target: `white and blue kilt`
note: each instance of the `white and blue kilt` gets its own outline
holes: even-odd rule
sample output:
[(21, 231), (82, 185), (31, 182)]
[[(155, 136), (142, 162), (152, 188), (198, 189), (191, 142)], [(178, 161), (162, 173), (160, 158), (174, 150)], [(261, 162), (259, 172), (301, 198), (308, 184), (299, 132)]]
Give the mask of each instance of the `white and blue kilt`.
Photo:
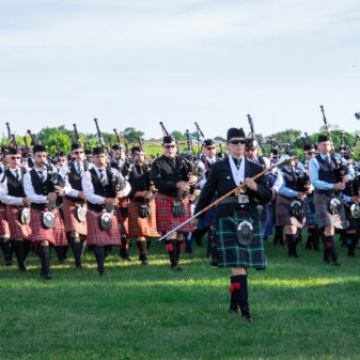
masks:
[(321, 228), (327, 226), (333, 226), (338, 229), (342, 229), (344, 230), (347, 228), (348, 224), (345, 213), (344, 205), (342, 204), (339, 215), (332, 215), (330, 212), (330, 203), (331, 197), (329, 196), (315, 191), (314, 196), (314, 201), (315, 213), (318, 227)]

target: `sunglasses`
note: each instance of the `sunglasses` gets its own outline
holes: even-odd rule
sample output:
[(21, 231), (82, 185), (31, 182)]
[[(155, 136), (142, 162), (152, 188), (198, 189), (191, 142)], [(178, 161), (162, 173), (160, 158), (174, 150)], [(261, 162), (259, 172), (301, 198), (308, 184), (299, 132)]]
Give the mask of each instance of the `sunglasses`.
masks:
[(164, 147), (167, 149), (174, 148), (177, 146), (175, 145), (164, 145)]
[(11, 159), (12, 160), (20, 159), (22, 157), (18, 156), (12, 156)]
[(214, 150), (217, 148), (214, 146), (210, 147), (206, 147), (207, 150)]
[(228, 142), (232, 144), (234, 145), (243, 144), (247, 143), (246, 142), (245, 140), (232, 140)]
[(311, 152), (306, 152), (308, 153), (306, 154), (310, 156), (315, 154), (315, 152), (313, 151), (309, 151)]
[(74, 154), (77, 155), (85, 153), (82, 151), (75, 151)]

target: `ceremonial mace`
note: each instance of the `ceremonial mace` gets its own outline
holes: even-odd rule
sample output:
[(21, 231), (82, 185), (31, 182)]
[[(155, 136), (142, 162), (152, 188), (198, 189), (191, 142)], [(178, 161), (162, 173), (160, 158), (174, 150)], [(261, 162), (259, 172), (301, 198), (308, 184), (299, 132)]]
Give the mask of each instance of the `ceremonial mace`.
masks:
[[(173, 229), (169, 232), (158, 239), (159, 242), (163, 240), (167, 237), (181, 228), (187, 224), (193, 219), (196, 218), (207, 211), (208, 210), (219, 203), (223, 200), (242, 188), (246, 186), (245, 182), (237, 187), (225, 194), (221, 197), (197, 213), (195, 214), (184, 222)], [(274, 168), (284, 166), (289, 164), (291, 159), (291, 157), (287, 155), (282, 155), (278, 162), (275, 164), (264, 170), (253, 177), (250, 179), (255, 180), (259, 178), (269, 172), (273, 170)]]

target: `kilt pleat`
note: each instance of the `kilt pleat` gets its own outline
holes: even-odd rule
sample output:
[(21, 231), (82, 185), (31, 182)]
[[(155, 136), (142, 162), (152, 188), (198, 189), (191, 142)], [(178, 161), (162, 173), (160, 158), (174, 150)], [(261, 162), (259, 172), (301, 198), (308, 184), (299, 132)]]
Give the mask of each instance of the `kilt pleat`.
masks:
[[(276, 201), (276, 226), (295, 226), (301, 229), (304, 225), (306, 220), (305, 216), (301, 217), (296, 217), (291, 215), (291, 209), (290, 204), (291, 206), (292, 201), (296, 200), (296, 198), (290, 198), (282, 196), (283, 195), (278, 195)], [(303, 212), (305, 215), (305, 205), (303, 202)]]
[(32, 208), (31, 211), (31, 218), (30, 225), (32, 234), (31, 237), (31, 241), (35, 243), (43, 241), (49, 241), (52, 245), (57, 246), (64, 246), (69, 245), (65, 235), (64, 226), (62, 218), (58, 208), (51, 211), (54, 215), (55, 219), (55, 225), (52, 229), (47, 229), (43, 226), (42, 221), (42, 217), (45, 211), (40, 210)]
[(311, 202), (313, 202), (313, 196), (307, 196), (305, 200), (305, 204), (306, 222), (306, 226), (312, 226), (317, 225), (316, 216), (311, 207)]
[(339, 215), (332, 215), (330, 212), (330, 202), (331, 198), (324, 194), (320, 194), (315, 191), (314, 196), (314, 202), (315, 212), (317, 223), (319, 228), (331, 225), (339, 229), (346, 229), (348, 224), (347, 223), (344, 207), (344, 205), (341, 206), (340, 213)]
[(101, 212), (97, 212), (93, 210), (88, 209), (86, 217), (87, 219), (88, 234), (87, 239), (88, 245), (97, 245), (101, 246), (104, 245), (119, 245), (121, 244), (119, 228), (119, 224), (116, 216), (112, 213), (112, 226), (110, 230), (106, 231), (100, 228), (100, 217), (102, 214)]
[(17, 206), (7, 205), (6, 208), (6, 215), (10, 229), (11, 234), (10, 238), (12, 240), (20, 238), (27, 240), (31, 240), (31, 228), (30, 224), (22, 224), (20, 220), (20, 215), (22, 208)]
[(160, 235), (157, 230), (156, 219), (156, 206), (155, 199), (149, 202), (151, 210), (151, 214), (149, 218), (141, 218), (139, 215), (139, 211), (141, 203), (134, 201), (130, 201), (129, 206), (129, 236), (142, 236), (155, 237), (159, 237)]
[(77, 208), (82, 206), (80, 202), (73, 202), (66, 199), (64, 199), (63, 202), (64, 224), (66, 233), (73, 232), (75, 232), (82, 235), (87, 235), (87, 226), (86, 221), (82, 222), (79, 221), (76, 216)]
[[(172, 205), (173, 201), (172, 198), (161, 193), (158, 193), (156, 200), (156, 216), (157, 228), (160, 233), (166, 233), (170, 231), (174, 228), (190, 218), (191, 216), (191, 207), (188, 198), (182, 200), (184, 204), (185, 208), (185, 216), (177, 217), (172, 216)], [(189, 232), (193, 232), (194, 230), (193, 226), (189, 223), (184, 226), (177, 231), (181, 233)]]
[[(254, 220), (248, 212), (241, 211), (243, 212), (234, 212), (231, 216), (227, 217), (218, 218), (217, 222), (215, 235), (219, 260), (218, 265), (221, 268), (230, 267), (234, 267), (257, 268), (262, 269), (266, 268), (267, 263), (263, 241), (261, 221), (259, 220)], [(247, 247), (240, 246), (237, 241), (237, 224), (243, 221), (247, 221), (251, 223), (253, 227), (253, 239), (251, 245)]]
[(122, 209), (122, 208), (127, 207), (129, 206), (129, 202), (128, 199), (121, 199), (119, 203), (115, 208), (114, 211), (114, 215), (116, 216), (119, 226), (119, 230), (121, 235), (126, 235), (126, 237), (129, 233), (129, 214), (128, 216), (124, 216)]
[(10, 229), (6, 216), (6, 207), (4, 204), (0, 203), (0, 236), (6, 235), (10, 235)]

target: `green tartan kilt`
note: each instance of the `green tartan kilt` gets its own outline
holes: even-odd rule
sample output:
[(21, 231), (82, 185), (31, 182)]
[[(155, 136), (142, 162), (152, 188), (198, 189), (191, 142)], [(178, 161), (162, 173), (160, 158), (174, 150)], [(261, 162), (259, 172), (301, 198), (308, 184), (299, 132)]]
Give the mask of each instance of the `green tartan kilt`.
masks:
[[(216, 231), (215, 235), (219, 260), (217, 265), (221, 268), (230, 267), (239, 267), (265, 269), (267, 264), (264, 247), (261, 222), (260, 220), (254, 220), (247, 211), (243, 211), (239, 212), (235, 212), (227, 217), (217, 218)], [(230, 218), (230, 217), (238, 224), (245, 220), (251, 223), (253, 227), (253, 239), (251, 245), (247, 247), (240, 246), (237, 241), (237, 226)]]

